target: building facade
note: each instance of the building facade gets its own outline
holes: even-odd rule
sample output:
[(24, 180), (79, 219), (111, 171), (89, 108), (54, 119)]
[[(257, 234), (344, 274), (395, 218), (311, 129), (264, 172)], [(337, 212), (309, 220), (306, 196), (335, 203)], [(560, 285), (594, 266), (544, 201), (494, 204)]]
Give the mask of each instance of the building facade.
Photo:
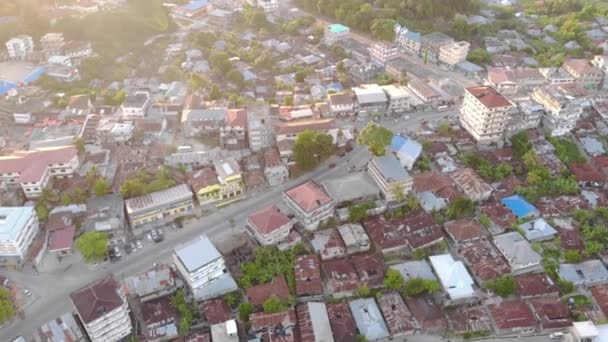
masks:
[(248, 113), (247, 117), (248, 121), (248, 132), (249, 147), (252, 151), (257, 152), (272, 146), (273, 142), (273, 131), (270, 119), (270, 107), (267, 105), (253, 105), (248, 107), (247, 111)]
[(371, 161), (368, 164), (368, 171), (371, 176), (378, 186), (387, 202), (395, 202), (400, 195), (396, 192), (401, 191), (403, 196), (407, 195), (413, 187), (413, 179), (405, 169), (401, 165), (395, 156), (391, 154), (387, 154), (379, 157), (373, 157)]
[(440, 47), (439, 54), (439, 61), (450, 66), (453, 66), (461, 62), (465, 61), (469, 51), (470, 43), (465, 41), (460, 41), (445, 45)]
[(578, 98), (565, 87), (557, 86), (547, 86), (537, 88), (531, 95), (532, 99), (544, 107), (545, 111), (542, 121), (544, 129), (552, 136), (561, 136), (570, 132), (575, 126), (583, 111), (582, 99)]
[(324, 29), (324, 37), (326, 45), (332, 45), (341, 40), (348, 38), (350, 33), (350, 29), (344, 25), (338, 24), (329, 24)]
[(283, 193), (283, 201), (288, 208), (294, 215), (300, 224), (307, 230), (316, 230), (321, 222), (333, 216), (334, 202), (322, 187), (312, 181), (309, 181)]
[(247, 226), (253, 237), (263, 246), (273, 245), (287, 239), (293, 225), (292, 221), (274, 205), (263, 209), (252, 214), (248, 217)]
[(370, 56), (373, 61), (381, 65), (385, 65), (387, 61), (394, 59), (398, 57), (398, 45), (385, 42), (378, 42), (371, 46), (369, 50)]
[(22, 60), (26, 58), (29, 54), (33, 52), (34, 48), (33, 40), (31, 36), (21, 35), (12, 38), (5, 43), (9, 57), (12, 59)]
[(220, 278), (224, 275), (226, 268), (225, 262), (222, 256), (214, 245), (204, 234), (189, 243), (178, 247), (174, 251), (174, 261), (178, 271), (189, 287), (193, 292), (208, 285), (215, 280)]
[(1, 258), (0, 265), (7, 266), (19, 266), (23, 263), (26, 256), (33, 241), (39, 230), (39, 224), (38, 217), (33, 207), (0, 207), (0, 256)]
[(410, 94), (404, 86), (396, 85), (385, 85), (387, 86), (382, 86), (382, 88), (386, 94), (388, 99), (387, 114), (393, 114), (391, 115), (402, 114), (410, 110), (411, 98)]
[(459, 115), (460, 121), (463, 126), (475, 139), (479, 144), (487, 144), (501, 141), (511, 119), (509, 112), (513, 106), (510, 102), (493, 88), (488, 86), (478, 86), (466, 89), (464, 98)]
[(186, 184), (182, 184), (164, 190), (125, 200), (126, 211), (132, 228), (134, 229), (139, 228), (146, 224), (151, 224), (159, 222), (165, 222), (174, 218), (185, 215), (193, 211), (193, 197), (190, 189)]

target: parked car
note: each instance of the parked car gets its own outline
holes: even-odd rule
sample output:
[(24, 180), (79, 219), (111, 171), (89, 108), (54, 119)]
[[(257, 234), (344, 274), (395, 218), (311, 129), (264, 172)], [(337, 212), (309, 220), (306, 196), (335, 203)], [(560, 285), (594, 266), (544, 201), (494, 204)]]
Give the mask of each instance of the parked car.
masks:
[(23, 292), (26, 296), (31, 296), (31, 294), (32, 294), (30, 290), (26, 289), (24, 289)]
[(142, 244), (141, 240), (137, 240), (136, 243), (136, 245), (138, 249), (142, 249), (143, 248), (143, 244)]

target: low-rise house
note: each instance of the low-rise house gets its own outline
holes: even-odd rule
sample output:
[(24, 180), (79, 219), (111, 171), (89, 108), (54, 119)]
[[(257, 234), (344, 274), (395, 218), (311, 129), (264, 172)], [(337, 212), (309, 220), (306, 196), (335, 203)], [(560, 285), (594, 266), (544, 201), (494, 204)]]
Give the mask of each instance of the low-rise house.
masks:
[(385, 92), (383, 91), (381, 87), (376, 84), (364, 84), (360, 86), (351, 88), (354, 94), (355, 103), (354, 106), (355, 112), (362, 115), (383, 115), (386, 111), (388, 103), (388, 99)]
[(580, 186), (584, 188), (602, 188), (606, 185), (607, 177), (603, 174), (595, 167), (591, 164), (587, 163), (573, 163), (569, 165), (570, 169)]
[(90, 95), (86, 94), (81, 95), (75, 95), (70, 97), (68, 101), (68, 105), (65, 110), (72, 115), (83, 115), (85, 116), (91, 113), (92, 109), (93, 109), (93, 105), (91, 101)]
[(399, 52), (397, 45), (392, 43), (382, 41), (378, 41), (369, 48), (369, 52), (372, 62), (376, 63), (380, 65), (385, 65), (387, 61), (397, 58)]
[(321, 222), (333, 216), (334, 202), (324, 190), (321, 186), (312, 181), (308, 181), (283, 193), (283, 201), (301, 225), (307, 230), (315, 230)]
[(170, 297), (161, 297), (141, 304), (142, 322), (142, 329), (148, 341), (162, 341), (174, 338), (179, 336), (177, 325), (177, 311), (171, 303)]
[(152, 299), (169, 295), (173, 293), (178, 288), (173, 269), (168, 265), (164, 264), (160, 264), (144, 272), (128, 278), (124, 280), (123, 285), (124, 291), (127, 296), (136, 296), (143, 302)]
[(590, 289), (593, 298), (603, 313), (606, 314), (608, 311), (608, 285), (598, 285), (600, 286), (595, 286)]
[(437, 280), (437, 279), (427, 261), (423, 260), (415, 261), (409, 261), (394, 265), (391, 265), (390, 268), (398, 271), (406, 281), (412, 279), (419, 278), (429, 280)]
[(447, 328), (447, 323), (444, 318), (442, 310), (435, 302), (431, 296), (427, 295), (416, 297), (407, 297), (405, 300), (408, 307), (416, 319), (420, 326), (421, 330), (431, 332), (438, 332)]
[(450, 327), (452, 331), (458, 334), (462, 334), (480, 332), (488, 332), (492, 330), (492, 324), (491, 319), (486, 309), (482, 306), (459, 306), (451, 310), (446, 310), (446, 316)]
[(410, 138), (403, 136), (398, 135), (394, 135), (390, 146), (390, 150), (395, 153), (401, 164), (403, 168), (404, 167), (411, 171), (413, 168), (415, 163), (420, 156), (422, 152), (422, 145), (416, 141)]
[(505, 260), (501, 256), (497, 249), (492, 245), (490, 241), (485, 238), (465, 243), (458, 246), (458, 253), (469, 267), (474, 277), (482, 282), (498, 278), (511, 273), (511, 269)]
[(340, 259), (336, 259), (328, 261), (322, 263), (322, 267), (325, 277), (327, 290), (335, 297), (339, 297), (350, 296), (360, 285), (359, 277), (352, 263), (347, 259), (344, 258)]
[(141, 234), (144, 225), (154, 224), (176, 218), (184, 215), (193, 211), (193, 199), (192, 192), (187, 185), (183, 184), (166, 189), (141, 196), (125, 200), (126, 211), (131, 227)]
[(537, 297), (557, 297), (559, 294), (559, 289), (556, 283), (545, 273), (537, 273), (533, 274), (527, 274), (518, 276), (514, 278), (517, 288), (517, 292), (521, 298), (525, 299)]
[(327, 311), (326, 304), (322, 302), (309, 302), (296, 305), (296, 313), (301, 342), (310, 342), (323, 341), (332, 342), (334, 341), (331, 327)]
[(560, 264), (558, 271), (558, 273), (561, 279), (572, 282), (575, 286), (592, 286), (608, 283), (608, 271), (600, 260), (587, 260), (589, 261), (584, 261), (578, 264)]
[(446, 155), (442, 155), (435, 158), (435, 163), (439, 166), (441, 173), (445, 174), (456, 171), (457, 169), (456, 163), (452, 157)]
[(199, 306), (199, 310), (202, 314), (202, 315), (211, 325), (221, 323), (230, 320), (231, 314), (231, 309), (230, 307), (224, 298), (219, 298), (203, 301)]
[(75, 234), (76, 227), (72, 225), (71, 226), (55, 230), (49, 232), (48, 239), (48, 251), (51, 253), (55, 253), (58, 255), (67, 255), (71, 254), (72, 250), (72, 246)]
[(267, 181), (270, 186), (275, 186), (283, 183), (288, 180), (289, 174), (289, 170), (287, 166), (281, 159), (278, 150), (274, 148), (271, 148), (264, 151), (264, 174)]
[(263, 284), (256, 285), (245, 289), (246, 296), (249, 302), (255, 306), (260, 307), (264, 304), (265, 301), (274, 296), (283, 301), (289, 300), (289, 289), (287, 283), (282, 275), (280, 275), (274, 278), (273, 278), (271, 282)]
[(463, 192), (467, 197), (476, 202), (486, 201), (491, 195), (493, 190), (494, 189), (482, 179), (470, 168), (463, 168), (450, 174), (450, 176), (454, 182)]
[(563, 301), (558, 298), (539, 298), (530, 301), (530, 305), (537, 320), (538, 320), (543, 331), (548, 331), (570, 327), (572, 324), (568, 307)]
[(179, 246), (174, 249), (174, 262), (178, 271), (194, 295), (197, 300), (204, 300), (220, 296), (238, 289), (237, 285), (230, 273), (227, 272), (225, 262), (222, 256), (213, 244), (205, 235), (202, 235), (187, 244)]
[(447, 207), (448, 203), (460, 196), (460, 192), (456, 190), (454, 183), (448, 176), (433, 172), (425, 172), (427, 173), (417, 174), (413, 177), (413, 191), (419, 202), (422, 208), (425, 212), (430, 213), (434, 211), (438, 211)]
[(87, 199), (86, 206), (86, 216), (83, 228), (87, 231), (101, 231), (107, 234), (109, 243), (117, 243), (121, 241), (125, 241), (127, 228), (125, 219), (124, 202), (122, 195), (118, 194), (110, 194), (103, 196), (95, 196)]
[(515, 300), (511, 301), (503, 301), (498, 304), (492, 304), (487, 307), (493, 320), (495, 333), (499, 335), (506, 334), (528, 334), (532, 333), (536, 330), (538, 323), (529, 307), (527, 303), (522, 300)]
[(354, 114), (354, 103), (353, 94), (349, 92), (343, 92), (345, 93), (328, 94), (328, 100), (331, 110), (332, 114), (335, 116), (342, 115), (346, 115), (346, 116)]
[(562, 67), (569, 73), (574, 77), (575, 81), (583, 87), (590, 89), (599, 89), (602, 82), (604, 76), (601, 70), (591, 64), (588, 60), (584, 59), (569, 59), (563, 62)]
[(346, 224), (341, 226), (337, 229), (344, 244), (346, 250), (346, 254), (350, 255), (361, 252), (365, 252), (369, 250), (371, 246), (369, 238), (364, 229), (361, 225), (357, 224)]
[(247, 227), (254, 238), (263, 246), (277, 244), (277, 243), (286, 239), (293, 226), (291, 219), (281, 212), (277, 206), (272, 205), (248, 216)]
[(330, 179), (322, 182), (323, 187), (328, 194), (335, 202), (337, 206), (347, 203), (351, 204), (366, 201), (378, 199), (380, 192), (380, 190), (372, 178), (368, 173), (361, 171), (363, 172), (356, 172), (335, 178)]
[(217, 342), (239, 342), (238, 328), (236, 320), (232, 319), (222, 323), (211, 325), (211, 335), (212, 341)]
[(393, 84), (389, 85), (381, 86), (388, 98), (388, 102), (387, 113), (394, 115), (402, 114), (410, 110), (411, 104), (411, 95), (409, 91), (403, 86)]
[(249, 320), (251, 323), (251, 333), (262, 341), (276, 341), (293, 342), (297, 341), (297, 319), (294, 307), (287, 310), (276, 313), (268, 313), (260, 312), (251, 314)]
[(344, 244), (337, 230), (335, 229), (328, 229), (316, 232), (315, 232), (311, 241), (311, 245), (320, 256), (322, 260), (327, 260), (344, 257), (346, 254), (346, 249)]
[(489, 85), (496, 89), (496, 90), (502, 94), (509, 95), (516, 94), (518, 90), (518, 83), (514, 71), (509, 68), (501, 67), (491, 67), (493, 68), (488, 68), (487, 83)]
[(411, 189), (413, 184), (413, 180), (409, 173), (403, 168), (397, 158), (391, 154), (387, 154), (383, 156), (374, 156), (368, 165), (368, 171), (380, 189), (387, 202), (393, 202), (397, 200), (398, 191), (402, 192), (405, 196)]
[(351, 261), (357, 274), (359, 279), (359, 283), (367, 286), (370, 288), (375, 288), (383, 286), (384, 274), (384, 261), (381, 255), (375, 254), (364, 254), (362, 255), (356, 255), (351, 257)]
[(437, 275), (444, 290), (448, 295), (449, 299), (453, 301), (465, 300), (474, 297), (475, 295), (474, 283), (462, 261), (455, 261), (453, 257), (449, 254), (443, 254), (441, 255), (434, 255), (429, 257), (430, 262)]
[(432, 32), (421, 37), (421, 46), (420, 55), (430, 62), (435, 63), (439, 60), (440, 52), (441, 48), (454, 43), (454, 39), (440, 32)]
[(517, 232), (509, 232), (494, 237), (494, 243), (499, 250), (507, 260), (511, 268), (514, 275), (540, 271), (542, 268), (541, 262), (542, 258), (538, 253), (533, 250), (530, 244), (522, 235)]
[(558, 234), (561, 242), (561, 248), (566, 251), (573, 250), (580, 251), (585, 249), (585, 242), (583, 234), (579, 230), (575, 229), (570, 230), (566, 229), (560, 229)]
[(350, 341), (356, 339), (357, 331), (356, 323), (351, 312), (348, 304), (344, 303), (338, 303), (336, 304), (327, 304), (327, 311), (333, 333), (334, 339), (336, 341)]
[(520, 195), (513, 195), (500, 199), (502, 205), (509, 209), (517, 218), (522, 219), (526, 219), (538, 217), (540, 213), (536, 207), (527, 201)]
[(533, 242), (542, 241), (552, 239), (556, 234), (557, 236), (557, 231), (542, 218), (536, 219), (519, 225), (520, 230), (524, 235), (528, 241)]
[(389, 292), (383, 294), (378, 300), (378, 305), (382, 313), (391, 336), (394, 338), (400, 336), (414, 334), (420, 327), (410, 311), (405, 304), (401, 296), (398, 292)]
[(444, 227), (446, 232), (455, 246), (457, 247), (461, 244), (466, 242), (470, 242), (479, 240), (486, 236), (485, 231), (481, 224), (475, 220), (471, 219), (462, 219), (460, 220), (445, 222)]
[(397, 253), (404, 253), (408, 247), (408, 243), (404, 235), (400, 231), (398, 226), (394, 224), (380, 215), (381, 216), (375, 216), (364, 220), (363, 224), (370, 238), (375, 245), (376, 249), (380, 251), (385, 255)]
[(385, 339), (389, 337), (390, 333), (378, 306), (373, 298), (361, 298), (349, 302), (349, 305), (358, 329), (359, 333), (364, 336), (369, 341), (373, 341)]
[(588, 156), (593, 157), (603, 155), (606, 153), (602, 143), (594, 137), (590, 136), (580, 137), (579, 140), (583, 149)]
[(63, 341), (78, 342), (83, 342), (88, 341), (80, 326), (76, 321), (72, 312), (68, 312), (55, 319), (52, 320), (44, 324), (36, 330), (31, 340), (33, 342), (59, 342)]
[(441, 94), (434, 89), (427, 83), (421, 80), (417, 79), (412, 80), (408, 81), (407, 88), (412, 92), (427, 106), (433, 107), (439, 104), (442, 99)]
[(325, 44), (329, 46), (344, 39), (348, 38), (350, 31), (348, 27), (341, 24), (329, 24), (324, 29), (324, 40)]
[(246, 197), (241, 171), (238, 162), (233, 158), (225, 158), (227, 159), (213, 161), (214, 168), (220, 187), (219, 191), (217, 195), (221, 205), (225, 205), (242, 199)]
[(117, 341), (129, 335), (132, 330), (131, 320), (129, 314), (129, 307), (125, 295), (116, 281), (113, 276), (108, 276), (102, 279), (70, 294), (70, 298), (76, 312), (86, 331), (89, 338), (93, 342)]
[(18, 268), (24, 263), (33, 241), (39, 231), (39, 222), (38, 217), (33, 207), (0, 207), (0, 255), (3, 266), (10, 266)]
[(300, 133), (308, 130), (318, 133), (324, 133), (332, 136), (333, 143), (336, 144), (338, 140), (338, 135), (340, 130), (336, 125), (334, 118), (324, 118), (322, 119), (315, 119), (299, 121), (284, 122), (276, 124), (275, 137), (277, 146), (281, 151), (280, 143), (285, 140), (295, 141)]
[(401, 48), (406, 52), (413, 55), (417, 55), (420, 53), (421, 45), (421, 34), (415, 31), (413, 31), (404, 26), (396, 24), (395, 28), (396, 36), (395, 40), (396, 40)]
[(296, 258), (294, 269), (297, 297), (310, 296), (323, 295), (323, 284), (321, 276), (321, 268), (319, 258), (315, 255), (304, 255)]
[(460, 41), (458, 42), (453, 42), (453, 43), (441, 46), (439, 52), (439, 61), (450, 66), (454, 66), (459, 63), (465, 61), (469, 51), (470, 43), (465, 41)]

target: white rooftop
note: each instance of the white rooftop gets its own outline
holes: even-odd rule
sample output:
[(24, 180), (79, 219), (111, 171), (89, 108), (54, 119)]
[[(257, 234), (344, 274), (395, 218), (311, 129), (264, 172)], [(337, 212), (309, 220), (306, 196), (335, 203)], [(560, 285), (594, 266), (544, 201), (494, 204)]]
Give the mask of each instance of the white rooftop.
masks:
[(448, 294), (451, 299), (459, 299), (471, 297), (475, 295), (475, 291), (473, 287), (474, 283), (465, 266), (461, 261), (455, 261), (450, 254), (429, 256), (431, 264), (439, 278), (443, 288)]
[(199, 238), (187, 244), (175, 248), (175, 254), (179, 260), (187, 270), (191, 272), (217, 259), (222, 257), (220, 253), (206, 235), (200, 235)]

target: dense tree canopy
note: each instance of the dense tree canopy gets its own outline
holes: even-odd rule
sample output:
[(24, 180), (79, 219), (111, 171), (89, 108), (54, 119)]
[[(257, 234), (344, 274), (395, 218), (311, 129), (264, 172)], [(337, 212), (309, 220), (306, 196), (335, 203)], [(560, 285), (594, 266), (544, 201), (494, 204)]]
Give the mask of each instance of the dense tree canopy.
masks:
[(299, 134), (293, 148), (296, 165), (300, 170), (307, 171), (314, 169), (321, 161), (331, 155), (334, 149), (332, 136), (322, 133), (315, 133), (311, 131), (305, 131)]
[(134, 177), (127, 180), (121, 185), (120, 190), (121, 194), (126, 198), (137, 197), (149, 193), (163, 190), (175, 185), (177, 183), (171, 177), (170, 170), (163, 166), (155, 175), (151, 175), (143, 171), (141, 171)]
[(11, 297), (9, 290), (3, 287), (0, 287), (0, 324), (2, 324), (14, 317), (15, 313), (15, 308), (13, 303)]
[(373, 35), (377, 39), (392, 42), (395, 37), (395, 32), (394, 28), (396, 23), (396, 21), (392, 19), (377, 19), (372, 22), (370, 29)]
[(393, 135), (393, 133), (387, 129), (381, 126), (378, 126), (374, 124), (370, 124), (361, 131), (356, 141), (360, 144), (368, 146), (369, 149), (374, 155), (379, 156), (384, 155), (386, 146), (390, 145)]
[(106, 233), (102, 232), (95, 231), (91, 231), (85, 233), (79, 237), (76, 241), (76, 246), (83, 256), (86, 261), (97, 261), (101, 260), (106, 256), (108, 244), (108, 237)]
[(485, 285), (487, 288), (491, 290), (498, 295), (502, 297), (506, 297), (512, 294), (516, 291), (516, 285), (514, 280), (511, 275), (506, 275), (501, 278), (494, 279), (486, 282)]

